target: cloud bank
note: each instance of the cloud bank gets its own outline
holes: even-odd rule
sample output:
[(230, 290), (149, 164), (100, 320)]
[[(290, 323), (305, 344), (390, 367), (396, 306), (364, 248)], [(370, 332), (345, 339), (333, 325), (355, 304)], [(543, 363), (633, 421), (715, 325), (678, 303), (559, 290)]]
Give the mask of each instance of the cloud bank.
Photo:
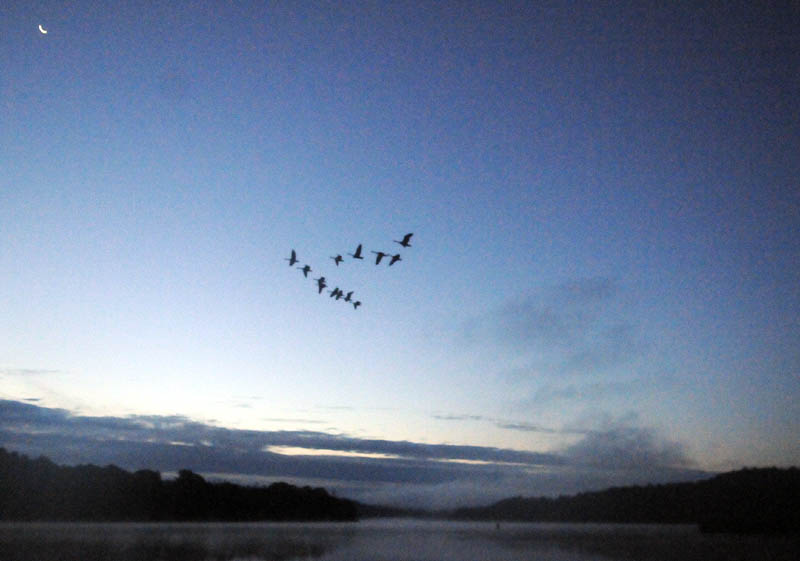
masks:
[(0, 446), (36, 457), (43, 454), (59, 464), (113, 464), (132, 470), (148, 468), (170, 473), (186, 468), (211, 477), (257, 483), (285, 480), (300, 484), (323, 484), (339, 495), (370, 502), (422, 507), (446, 507), (483, 504), (511, 495), (551, 495), (601, 488), (612, 485), (696, 479), (706, 474), (691, 468), (692, 463), (678, 444), (659, 438), (653, 431), (631, 427), (613, 427), (608, 430), (588, 432), (581, 440), (556, 454), (489, 447), (365, 439), (313, 431), (269, 431), (235, 430), (201, 423), (181, 416), (90, 417), (75, 415), (64, 409), (48, 408), (18, 401), (0, 400)]

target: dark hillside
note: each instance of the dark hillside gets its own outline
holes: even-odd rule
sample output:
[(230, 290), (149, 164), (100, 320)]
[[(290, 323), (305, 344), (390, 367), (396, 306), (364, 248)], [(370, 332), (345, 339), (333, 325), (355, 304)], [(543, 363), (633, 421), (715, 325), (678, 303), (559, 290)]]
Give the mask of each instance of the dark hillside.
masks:
[(33, 459), (0, 448), (0, 520), (156, 521), (221, 520), (228, 521), (287, 520), (356, 520), (356, 503), (334, 497), (321, 488), (298, 487), (283, 483), (275, 483), (267, 487), (248, 487), (227, 483), (211, 483), (189, 470), (181, 470), (177, 479), (164, 481), (158, 472), (146, 470), (131, 473), (114, 466), (99, 467), (91, 465), (70, 467), (57, 465), (45, 458)]
[(718, 475), (708, 480), (698, 482), (611, 488), (607, 490), (553, 498), (509, 498), (485, 507), (459, 509), (450, 513), (451, 518), (473, 520), (653, 523), (697, 523), (703, 531), (713, 532), (760, 533), (800, 533), (800, 469), (761, 468), (741, 470)]

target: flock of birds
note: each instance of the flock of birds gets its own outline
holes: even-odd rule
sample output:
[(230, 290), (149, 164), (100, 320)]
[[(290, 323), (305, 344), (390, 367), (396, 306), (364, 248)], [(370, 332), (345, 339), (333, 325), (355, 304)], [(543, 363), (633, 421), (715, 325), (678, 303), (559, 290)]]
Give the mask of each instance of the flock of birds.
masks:
[[(337, 300), (341, 299), (345, 302), (351, 303), (355, 309), (362, 305), (361, 301), (353, 299), (354, 291), (345, 292), (338, 287), (333, 288), (335, 289), (329, 291), (329, 297)], [(389, 258), (388, 265), (389, 267), (402, 260), (400, 253), (392, 254), (381, 251), (372, 251), (376, 256), (375, 261), (375, 265), (379, 265), (384, 258)], [(414, 233), (408, 233), (400, 240), (392, 240), (405, 248), (411, 247), (410, 241)], [(318, 278), (314, 279), (317, 283), (318, 293), (322, 294), (323, 290), (328, 286), (325, 276), (321, 276)], [(346, 254), (357, 260), (363, 260), (362, 249), (363, 244), (359, 244), (353, 253)], [(283, 259), (289, 262), (289, 267), (293, 266), (299, 262), (296, 252), (293, 248), (289, 257)], [(340, 253), (330, 257), (337, 267), (345, 260)], [(295, 267), (302, 272), (305, 278), (307, 278), (312, 269), (307, 263), (303, 267)]]

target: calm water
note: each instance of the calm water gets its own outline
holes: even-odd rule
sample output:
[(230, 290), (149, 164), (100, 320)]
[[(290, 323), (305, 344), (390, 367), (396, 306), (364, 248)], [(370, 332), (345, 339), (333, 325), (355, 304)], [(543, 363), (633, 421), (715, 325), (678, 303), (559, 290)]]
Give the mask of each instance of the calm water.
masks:
[(510, 560), (567, 561), (609, 560), (742, 561), (777, 560), (795, 561), (800, 558), (800, 538), (713, 536), (703, 535), (691, 526), (535, 524), (503, 524), (499, 529), (489, 523), (462, 523), (409, 520), (375, 521), (348, 524), (144, 524), (0, 523), (0, 561), (268, 561), (315, 560), (328, 561), (501, 561)]

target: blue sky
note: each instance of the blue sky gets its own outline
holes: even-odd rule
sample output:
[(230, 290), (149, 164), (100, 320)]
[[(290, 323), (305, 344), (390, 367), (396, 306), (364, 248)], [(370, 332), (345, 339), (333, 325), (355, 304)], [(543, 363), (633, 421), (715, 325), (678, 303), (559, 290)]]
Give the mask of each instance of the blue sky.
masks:
[[(415, 3), (117, 2), (114, 7), (88, 2), (10, 2), (0, 12), (0, 394), (3, 446), (72, 463), (86, 461), (168, 470), (184, 467), (223, 477), (308, 478), (308, 470), (256, 469), (260, 457), (320, 466), (316, 479), (359, 498), (426, 504), (578, 490), (603, 484), (675, 479), (747, 465), (798, 465), (800, 408), (800, 134), (800, 12), (789, 4), (737, 2), (699, 7), (658, 3)], [(340, 286), (364, 303), (358, 310), (324, 294), (285, 261), (292, 249), (333, 287)], [(359, 243), (368, 251), (400, 252), (403, 260), (391, 267), (347, 258)], [(388, 465), (380, 481), (356, 484), (353, 472)], [(225, 434), (238, 444), (216, 444), (208, 434)], [(496, 453), (527, 454), (522, 461), (503, 461)], [(446, 477), (427, 478), (423, 459)], [(392, 242), (413, 231), (410, 249)], [(158, 456), (145, 451), (155, 441), (167, 448)], [(123, 441), (140, 452), (113, 453)], [(96, 430), (103, 418), (122, 430)], [(33, 430), (43, 416), (50, 420), (44, 433)], [(237, 465), (233, 448), (252, 455)], [(176, 434), (158, 432), (171, 418)], [(329, 256), (342, 253), (346, 260), (337, 268)], [(392, 479), (402, 464), (412, 476)]]

